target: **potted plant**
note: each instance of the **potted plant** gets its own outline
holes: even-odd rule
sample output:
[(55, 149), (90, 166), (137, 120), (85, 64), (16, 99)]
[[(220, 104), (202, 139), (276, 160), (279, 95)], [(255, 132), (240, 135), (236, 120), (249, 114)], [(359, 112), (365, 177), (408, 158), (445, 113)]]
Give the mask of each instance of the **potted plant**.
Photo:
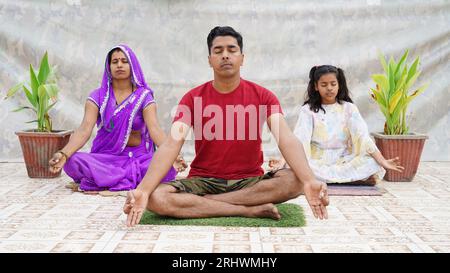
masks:
[(12, 97), (17, 91), (22, 90), (26, 97), (30, 105), (28, 106), (22, 106), (12, 111), (17, 112), (27, 109), (32, 110), (35, 114), (36, 118), (26, 123), (37, 123), (37, 129), (26, 130), (15, 132), (19, 138), (28, 174), (32, 178), (50, 178), (59, 176), (61, 172), (53, 174), (49, 170), (48, 162), (52, 155), (57, 151), (66, 145), (73, 131), (69, 131), (53, 130), (49, 110), (57, 103), (57, 96), (59, 89), (56, 82), (55, 69), (49, 65), (47, 51), (41, 61), (39, 69), (36, 73), (32, 65), (30, 64), (29, 72), (31, 81), (18, 83), (8, 91), (5, 99)]
[(392, 158), (396, 156), (400, 157), (401, 164), (406, 169), (401, 173), (388, 170), (384, 178), (386, 181), (412, 181), (417, 171), (424, 143), (428, 136), (421, 134), (409, 132), (409, 128), (406, 118), (407, 109), (410, 102), (427, 88), (428, 83), (416, 89), (412, 89), (415, 82), (421, 73), (418, 68), (420, 60), (418, 56), (410, 66), (407, 64), (407, 60), (409, 51), (407, 49), (398, 62), (391, 57), (388, 64), (383, 54), (380, 54), (380, 61), (384, 70), (384, 74), (373, 74), (372, 78), (376, 85), (376, 88), (371, 88), (372, 93), (371, 95), (378, 105), (385, 118), (384, 133), (372, 133), (375, 139), (376, 144), (382, 154), (386, 158)]

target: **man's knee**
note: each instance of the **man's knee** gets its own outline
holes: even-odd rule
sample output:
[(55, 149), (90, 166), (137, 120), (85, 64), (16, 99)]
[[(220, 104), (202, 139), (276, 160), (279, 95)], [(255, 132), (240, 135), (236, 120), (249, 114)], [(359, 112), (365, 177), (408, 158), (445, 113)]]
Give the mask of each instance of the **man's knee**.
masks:
[(302, 194), (303, 190), (302, 184), (291, 169), (282, 169), (275, 174), (275, 177), (279, 177), (283, 180), (282, 182), (286, 189), (290, 199), (296, 198), (297, 197)]
[(150, 196), (149, 199), (147, 209), (157, 214), (162, 215), (170, 215), (171, 211), (171, 206), (169, 201), (170, 199), (170, 194), (174, 194), (175, 190), (172, 186), (166, 185), (161, 184), (156, 188)]

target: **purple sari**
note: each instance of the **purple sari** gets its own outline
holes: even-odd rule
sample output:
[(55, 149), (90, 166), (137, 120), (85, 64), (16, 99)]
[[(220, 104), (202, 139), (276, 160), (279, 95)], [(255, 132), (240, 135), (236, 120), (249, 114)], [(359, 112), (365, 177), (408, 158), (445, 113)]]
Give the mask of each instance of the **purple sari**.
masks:
[[(139, 184), (146, 173), (154, 153), (154, 145), (144, 121), (142, 112), (145, 107), (154, 102), (153, 92), (146, 83), (139, 63), (133, 51), (127, 45), (118, 45), (109, 51), (120, 48), (126, 56), (130, 66), (132, 83), (137, 89), (117, 107), (113, 91), (110, 67), (107, 56), (105, 63), (105, 70), (100, 88), (96, 89), (87, 98), (99, 107), (99, 116), (97, 120), (98, 130), (90, 153), (80, 152), (74, 153), (65, 164), (64, 170), (75, 182), (80, 183), (80, 189), (86, 191), (100, 191), (104, 190), (117, 191), (134, 189)], [(132, 130), (140, 131), (141, 139), (140, 145), (132, 147), (126, 146)], [(171, 168), (162, 182), (174, 180), (176, 175), (175, 169)]]

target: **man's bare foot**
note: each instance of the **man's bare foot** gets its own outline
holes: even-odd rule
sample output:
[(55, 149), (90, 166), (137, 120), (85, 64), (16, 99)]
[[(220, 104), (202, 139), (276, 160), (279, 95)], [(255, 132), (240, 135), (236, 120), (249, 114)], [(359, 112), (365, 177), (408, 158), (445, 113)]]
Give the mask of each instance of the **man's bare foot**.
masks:
[(280, 220), (281, 216), (277, 208), (273, 204), (269, 203), (270, 204), (267, 204), (256, 206), (249, 207), (250, 210), (249, 217), (260, 218), (270, 218), (276, 220)]

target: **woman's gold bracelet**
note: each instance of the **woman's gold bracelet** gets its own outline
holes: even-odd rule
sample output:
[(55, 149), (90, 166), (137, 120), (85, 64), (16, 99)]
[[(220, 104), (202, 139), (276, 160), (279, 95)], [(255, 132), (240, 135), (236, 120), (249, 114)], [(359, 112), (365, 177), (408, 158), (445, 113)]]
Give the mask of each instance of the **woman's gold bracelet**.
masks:
[(65, 157), (66, 161), (67, 161), (69, 157), (68, 157), (66, 153), (65, 154), (62, 150), (58, 150), (57, 153), (60, 153)]

